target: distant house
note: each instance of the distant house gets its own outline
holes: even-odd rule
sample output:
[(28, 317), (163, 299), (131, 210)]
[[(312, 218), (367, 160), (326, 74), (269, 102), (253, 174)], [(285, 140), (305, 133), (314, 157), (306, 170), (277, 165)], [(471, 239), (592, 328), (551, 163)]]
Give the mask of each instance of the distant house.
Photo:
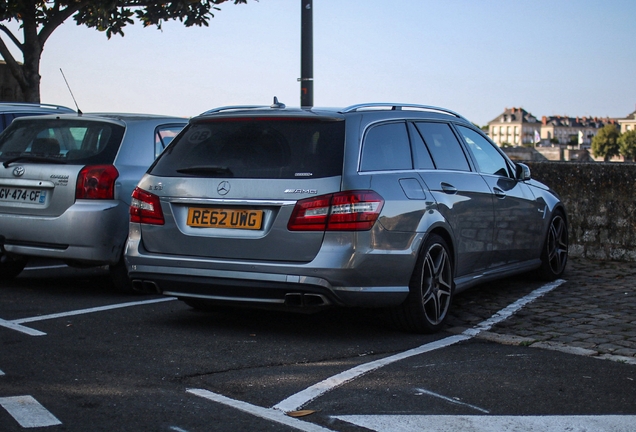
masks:
[(597, 134), (598, 130), (609, 124), (621, 125), (621, 130), (636, 130), (636, 111), (624, 119), (617, 119), (593, 117), (543, 116), (540, 122), (534, 115), (521, 108), (506, 108), (504, 112), (488, 123), (488, 134), (495, 143), (501, 147), (508, 146), (554, 146), (573, 149), (590, 149), (593, 137)]
[(621, 119), (616, 120), (620, 126), (620, 132), (623, 133), (629, 131), (636, 130), (636, 111), (635, 111), (629, 115), (625, 118)]
[(590, 148), (593, 137), (597, 134), (598, 130), (609, 124), (615, 124), (616, 120), (607, 118), (589, 117), (581, 117), (553, 116), (549, 117), (543, 116), (541, 124), (541, 142), (546, 144), (550, 143), (562, 146), (569, 146), (579, 148)]
[(504, 112), (488, 123), (488, 133), (492, 140), (500, 147), (508, 145), (516, 146), (523, 145), (531, 145), (539, 140), (541, 123), (533, 115), (521, 108), (506, 108)]

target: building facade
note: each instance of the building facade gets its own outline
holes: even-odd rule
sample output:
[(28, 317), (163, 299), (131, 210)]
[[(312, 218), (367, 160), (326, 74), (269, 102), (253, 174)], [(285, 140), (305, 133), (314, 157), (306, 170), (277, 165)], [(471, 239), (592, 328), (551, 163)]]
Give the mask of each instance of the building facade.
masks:
[(492, 140), (500, 147), (515, 146), (554, 146), (566, 148), (585, 149), (590, 148), (592, 140), (599, 130), (607, 124), (615, 124), (621, 127), (621, 133), (625, 130), (636, 130), (636, 111), (625, 119), (616, 119), (592, 117), (543, 116), (540, 122), (536, 117), (522, 108), (506, 108), (504, 112), (488, 123), (488, 133)]
[(521, 108), (506, 108), (504, 112), (488, 123), (488, 133), (492, 140), (500, 147), (510, 146), (531, 145), (538, 141), (540, 134), (541, 123), (533, 115)]
[(626, 118), (617, 120), (619, 125), (620, 125), (620, 132), (623, 133), (630, 131), (636, 130), (636, 111), (634, 111), (634, 112), (627, 116)]
[(543, 116), (541, 124), (541, 145), (552, 145), (567, 146), (579, 148), (590, 148), (592, 140), (596, 133), (607, 124), (616, 124), (616, 120), (607, 118), (602, 119), (597, 117), (581, 117), (553, 116), (549, 117)]

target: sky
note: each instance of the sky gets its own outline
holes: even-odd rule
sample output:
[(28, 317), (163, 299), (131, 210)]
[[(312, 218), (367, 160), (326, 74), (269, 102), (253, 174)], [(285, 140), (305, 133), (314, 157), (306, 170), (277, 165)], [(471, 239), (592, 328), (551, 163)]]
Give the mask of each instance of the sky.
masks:
[[(538, 117), (555, 115), (623, 118), (636, 110), (636, 0), (313, 0), (314, 106), (340, 107), (369, 102), (412, 103), (444, 107), (460, 113), (482, 127), (508, 108), (520, 107)], [(271, 104), (274, 96), (289, 106), (300, 106), (301, 0), (249, 0), (247, 5), (222, 4), (208, 27), (185, 27), (179, 22), (166, 22), (161, 30), (136, 23), (125, 28), (125, 36), (106, 37), (105, 33), (79, 26), (71, 18), (58, 28), (45, 44), (41, 62), (41, 102), (75, 106), (61, 73), (62, 69), (82, 112), (106, 111), (152, 113), (190, 117), (217, 106)]]

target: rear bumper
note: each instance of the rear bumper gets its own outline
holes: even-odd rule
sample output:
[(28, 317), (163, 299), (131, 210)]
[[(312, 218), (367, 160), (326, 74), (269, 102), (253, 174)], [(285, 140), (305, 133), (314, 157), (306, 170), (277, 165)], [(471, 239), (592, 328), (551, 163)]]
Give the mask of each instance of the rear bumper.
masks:
[(322, 249), (313, 261), (306, 263), (291, 263), (208, 259), (197, 257), (159, 255), (145, 251), (135, 231), (132, 223), (125, 255), (129, 276), (137, 290), (185, 298), (198, 298), (224, 302), (257, 304), (263, 306), (273, 306), (313, 304), (320, 298), (324, 300), (324, 305), (367, 307), (382, 307), (398, 305), (407, 297), (409, 290), (408, 284), (416, 261), (415, 254), (409, 249), (402, 251), (367, 251), (363, 253), (346, 245), (331, 245)]
[(0, 213), (0, 235), (4, 237), (4, 247), (7, 253), (26, 256), (51, 258), (94, 265), (114, 264), (119, 260), (128, 230), (128, 206), (120, 201), (78, 201), (60, 216), (52, 217), (32, 216)]

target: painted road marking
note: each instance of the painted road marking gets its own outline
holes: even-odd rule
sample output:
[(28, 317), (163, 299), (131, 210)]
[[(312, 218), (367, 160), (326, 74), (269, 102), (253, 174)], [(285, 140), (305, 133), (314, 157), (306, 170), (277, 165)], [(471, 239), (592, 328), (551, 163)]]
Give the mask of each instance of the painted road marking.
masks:
[(8, 321), (0, 319), (0, 326), (4, 327), (34, 336), (40, 336), (47, 334), (36, 330), (20, 325), (26, 323), (46, 320), (78, 315), (104, 311), (109, 310), (128, 307), (143, 305), (176, 300), (174, 297), (168, 297), (144, 301), (130, 302), (117, 304), (90, 308), (53, 314), (32, 317), (19, 319)]
[(565, 280), (558, 280), (541, 287), (496, 313), (491, 317), (459, 335), (452, 336), (388, 357), (360, 365), (324, 380), (302, 391), (291, 396), (277, 404), (274, 408), (286, 412), (294, 411), (325, 393), (350, 381), (362, 375), (403, 359), (453, 345), (459, 342), (470, 339), (483, 331), (487, 331), (498, 323), (505, 320), (521, 308), (562, 284)]
[(444, 415), (440, 416), (414, 415), (348, 415), (346, 416), (334, 416), (333, 418), (378, 432), (390, 432), (398, 430), (402, 432), (450, 432), (463, 431), (480, 432), (505, 431), (544, 432), (633, 432), (636, 421), (636, 416), (624, 415), (582, 416), (482, 416), (476, 415), (470, 416), (462, 415), (458, 416)]
[(486, 414), (490, 413), (489, 411), (473, 405), (466, 403), (460, 401), (437, 393), (435, 393), (425, 389), (417, 388), (415, 393), (418, 395), (424, 394), (438, 398), (454, 404), (463, 406), (468, 407)]
[(188, 389), (187, 392), (206, 399), (223, 404), (248, 413), (264, 419), (276, 422), (302, 431), (311, 432), (331, 432), (331, 430), (318, 425), (300, 420), (290, 417), (278, 410), (271, 408), (265, 408), (229, 398), (203, 389)]
[(31, 396), (16, 396), (14, 397), (6, 397), (0, 398), (0, 404), (22, 427), (27, 428), (44, 427), (62, 424), (56, 417), (47, 410)]
[(24, 271), (34, 270), (53, 269), (68, 268), (68, 266), (64, 264), (58, 264), (56, 265), (48, 265), (33, 267), (27, 267), (22, 270)]
[[(323, 394), (367, 373), (397, 361), (445, 347), (470, 339), (483, 331), (487, 331), (498, 323), (508, 318), (521, 308), (564, 283), (564, 280), (558, 280), (541, 287), (498, 312), (491, 317), (459, 335), (452, 336), (388, 357), (360, 365), (331, 377), (287, 398), (270, 409), (264, 408), (239, 401), (202, 389), (188, 389), (187, 392), (240, 410), (248, 413), (305, 431), (329, 430), (316, 425), (288, 417), (284, 413), (295, 411)], [(375, 418), (390, 417), (386, 425), (382, 424), (383, 429), (377, 431), (421, 431), (454, 432), (458, 430), (472, 430), (459, 423), (463, 417), (470, 418), (516, 419), (520, 417), (466, 416), (372, 416), (339, 416), (335, 418), (352, 423), (366, 421), (372, 426)], [(445, 429), (437, 428), (423, 429), (418, 422), (412, 429), (409, 425), (419, 417), (427, 418), (446, 418), (452, 427)], [(501, 424), (491, 425), (484, 429), (474, 429), (475, 432), (498, 430), (503, 432), (521, 430), (533, 432), (561, 431), (557, 429), (534, 429), (519, 428), (511, 422), (514, 427), (510, 428), (504, 419)], [(418, 389), (430, 395), (447, 400), (444, 396)], [(403, 418), (403, 425), (391, 421), (398, 418)], [(608, 432), (623, 432), (623, 429), (607, 429)], [(578, 432), (579, 430), (560, 429), (569, 432)], [(471, 405), (471, 407), (485, 412), (487, 411)], [(534, 419), (536, 417), (521, 417), (523, 422), (526, 418)], [(310, 427), (318, 427), (321, 429), (306, 429)], [(606, 429), (597, 429), (602, 432)], [(364, 427), (370, 426), (359, 424)]]

